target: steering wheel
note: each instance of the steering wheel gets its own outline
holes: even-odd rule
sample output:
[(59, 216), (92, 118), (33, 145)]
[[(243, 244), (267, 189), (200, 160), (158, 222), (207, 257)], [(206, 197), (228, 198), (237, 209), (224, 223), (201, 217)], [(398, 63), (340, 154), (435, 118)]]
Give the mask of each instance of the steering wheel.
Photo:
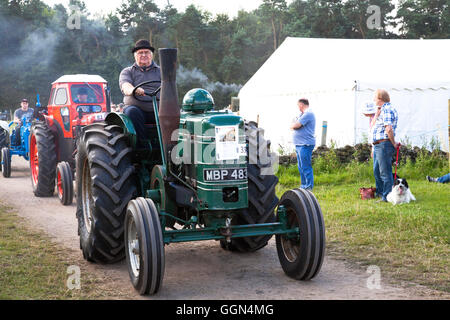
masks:
[[(157, 81), (153, 80), (155, 81), (146, 81), (141, 83), (135, 87), (132, 93), (132, 96), (137, 100), (141, 102), (152, 102), (153, 100), (152, 98), (157, 95), (160, 91), (161, 90), (161, 86), (160, 86), (153, 92), (149, 92), (144, 90), (144, 96), (137, 96), (136, 94), (136, 90), (141, 87), (148, 84), (155, 83), (161, 83), (161, 81)], [(147, 98), (150, 97), (151, 99)]]

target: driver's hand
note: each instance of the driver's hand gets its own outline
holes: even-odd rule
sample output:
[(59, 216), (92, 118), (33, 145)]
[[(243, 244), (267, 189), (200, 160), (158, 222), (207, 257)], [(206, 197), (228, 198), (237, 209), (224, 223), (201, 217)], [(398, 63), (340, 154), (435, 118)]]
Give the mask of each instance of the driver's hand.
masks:
[(137, 96), (145, 96), (145, 92), (143, 88), (138, 88), (135, 93), (136, 93)]

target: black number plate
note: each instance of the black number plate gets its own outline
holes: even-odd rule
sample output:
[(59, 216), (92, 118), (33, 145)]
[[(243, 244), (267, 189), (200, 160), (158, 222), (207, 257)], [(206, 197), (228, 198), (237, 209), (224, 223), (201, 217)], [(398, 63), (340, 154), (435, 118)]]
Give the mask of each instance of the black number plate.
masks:
[(223, 181), (246, 180), (247, 178), (247, 168), (228, 168), (226, 169), (204, 169), (204, 179), (206, 182), (210, 182)]

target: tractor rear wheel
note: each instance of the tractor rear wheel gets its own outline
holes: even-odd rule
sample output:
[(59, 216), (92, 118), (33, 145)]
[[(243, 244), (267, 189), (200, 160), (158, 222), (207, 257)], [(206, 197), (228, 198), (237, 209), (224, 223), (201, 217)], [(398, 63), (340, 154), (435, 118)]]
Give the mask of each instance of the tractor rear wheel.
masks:
[(315, 277), (321, 268), (325, 252), (325, 228), (323, 216), (319, 205), (315, 197), (310, 191), (302, 189), (293, 189), (284, 193), (279, 204), (285, 207), (287, 218), (288, 228), (299, 228), (299, 234), (295, 237), (283, 235), (276, 235), (276, 241), (277, 251), (282, 268), (287, 275), (298, 280), (309, 280)]
[(31, 178), (33, 191), (36, 197), (49, 197), (53, 196), (55, 188), (55, 177), (57, 160), (55, 139), (49, 127), (43, 122), (37, 122), (32, 125), (30, 133), (30, 160)]
[(95, 124), (85, 127), (78, 145), (76, 160), (77, 215), (78, 223), (78, 231), (80, 238), (80, 247), (86, 260), (101, 263), (115, 263), (125, 258), (124, 241), (124, 221), (128, 202), (137, 195), (136, 187), (137, 185), (134, 167), (132, 163), (132, 150), (128, 137), (123, 133), (123, 129), (117, 125)]
[(5, 147), (1, 149), (1, 161), (2, 173), (5, 178), (9, 178), (11, 175), (11, 159), (10, 152), (9, 148)]
[(61, 204), (68, 205), (72, 204), (73, 200), (74, 193), (73, 186), (73, 177), (72, 170), (68, 162), (61, 162), (57, 164), (56, 173), (56, 183), (57, 193), (60, 200)]
[(137, 198), (128, 204), (125, 220), (125, 236), (126, 258), (131, 281), (136, 290), (141, 294), (156, 294), (161, 287), (163, 280), (165, 267), (164, 242), (158, 212), (152, 200), (151, 199)]
[[(241, 225), (271, 223), (276, 221), (274, 211), (278, 203), (278, 199), (275, 192), (275, 188), (278, 182), (278, 178), (274, 175), (272, 166), (275, 160), (274, 155), (270, 153), (270, 143), (263, 138), (264, 131), (256, 126), (254, 123), (248, 123), (245, 127), (246, 139), (249, 147), (248, 154), (248, 193), (249, 207), (233, 217), (231, 225)], [(233, 238), (230, 243), (225, 240), (220, 241), (221, 247), (226, 250), (244, 252), (251, 252), (256, 251), (266, 246), (272, 236), (267, 235), (265, 236), (238, 238)]]

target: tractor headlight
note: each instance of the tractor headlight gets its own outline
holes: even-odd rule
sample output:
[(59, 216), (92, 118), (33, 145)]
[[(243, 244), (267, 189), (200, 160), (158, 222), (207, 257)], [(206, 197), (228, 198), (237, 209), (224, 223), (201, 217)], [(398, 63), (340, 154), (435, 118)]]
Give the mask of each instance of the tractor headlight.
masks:
[(64, 127), (65, 130), (68, 131), (70, 130), (70, 113), (69, 108), (65, 107), (64, 107), (60, 109), (61, 116)]
[(67, 108), (61, 108), (61, 116), (64, 117), (68, 117), (69, 115), (69, 109)]

